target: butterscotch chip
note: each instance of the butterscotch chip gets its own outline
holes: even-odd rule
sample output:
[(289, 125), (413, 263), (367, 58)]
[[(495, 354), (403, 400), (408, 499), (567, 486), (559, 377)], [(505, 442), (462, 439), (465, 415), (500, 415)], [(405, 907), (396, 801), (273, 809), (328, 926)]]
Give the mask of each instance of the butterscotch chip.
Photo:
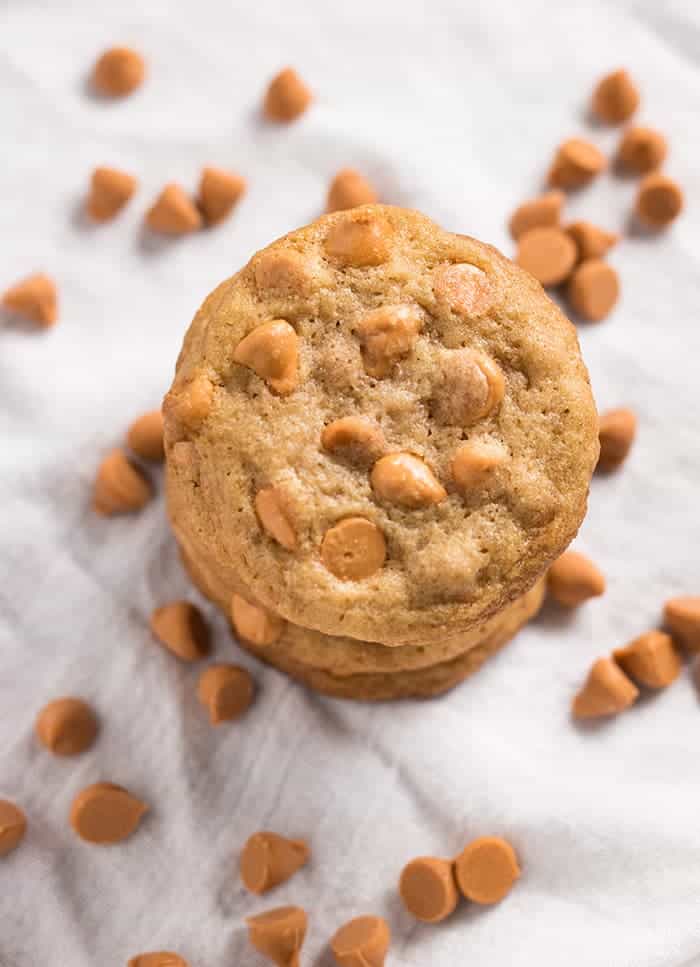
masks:
[(620, 288), (618, 272), (610, 265), (599, 259), (591, 259), (582, 262), (574, 271), (568, 283), (567, 295), (572, 307), (577, 314), (588, 321), (597, 322), (602, 320), (611, 312), (618, 300)]
[(189, 967), (189, 963), (176, 953), (168, 951), (158, 951), (140, 954), (130, 959), (128, 963), (127, 967)]
[(638, 637), (624, 647), (614, 650), (613, 654), (616, 661), (627, 675), (641, 684), (651, 688), (661, 688), (670, 685), (679, 675), (682, 667), (680, 657), (674, 647), (671, 636), (661, 631), (653, 630)]
[(373, 522), (361, 517), (348, 517), (326, 531), (321, 546), (321, 557), (325, 567), (341, 580), (361, 580), (370, 576), (383, 567), (386, 557), (386, 541), (381, 531)]
[(304, 113), (313, 99), (312, 93), (296, 71), (290, 66), (281, 71), (273, 78), (268, 87), (263, 104), (263, 112), (269, 120), (280, 122), (289, 122), (296, 119)]
[(267, 383), (272, 390), (280, 395), (289, 395), (298, 385), (298, 337), (293, 327), (285, 320), (272, 320), (256, 327), (237, 344), (233, 355), (234, 361), (248, 367)]
[(491, 281), (486, 273), (478, 267), (469, 263), (460, 263), (440, 266), (433, 272), (433, 290), (437, 301), (457, 314), (468, 318), (483, 315), (490, 309), (493, 302), (493, 293)]
[(229, 664), (211, 665), (203, 671), (200, 677), (197, 691), (198, 699), (208, 712), (211, 724), (216, 725), (240, 718), (248, 709), (252, 703), (255, 689), (252, 678), (245, 668)]
[(231, 612), (231, 618), (234, 629), (240, 637), (256, 645), (263, 646), (272, 644), (280, 638), (285, 625), (285, 621), (266, 609), (250, 602), (234, 592), (232, 597)]
[(46, 328), (51, 326), (57, 321), (57, 293), (54, 281), (48, 276), (42, 273), (36, 273), (19, 281), (5, 291), (2, 297), (2, 306), (11, 312), (21, 316)]
[(0, 857), (7, 855), (17, 847), (25, 836), (27, 825), (26, 817), (23, 811), (13, 803), (7, 800), (0, 799)]
[(600, 452), (598, 467), (605, 471), (613, 470), (620, 466), (628, 456), (636, 435), (637, 427), (637, 419), (635, 413), (627, 408), (617, 408), (605, 412), (600, 416), (599, 425)]
[(335, 959), (339, 967), (383, 967), (391, 938), (389, 925), (384, 918), (377, 916), (360, 916), (341, 926), (334, 935), (331, 941), (331, 948)]
[(378, 460), (371, 473), (371, 483), (375, 492), (380, 499), (412, 509), (423, 508), (444, 500), (448, 494), (424, 461), (410, 453), (399, 452), (386, 455)]
[(216, 167), (206, 167), (202, 169), (198, 192), (198, 203), (207, 224), (212, 225), (219, 223), (227, 217), (246, 191), (246, 180), (235, 172)]
[(305, 938), (307, 926), (307, 914), (301, 907), (287, 906), (273, 909), (246, 919), (250, 942), (253, 947), (280, 967), (299, 967), (299, 954)]
[(283, 495), (276, 487), (265, 487), (257, 493), (255, 499), (255, 508), (262, 527), (275, 541), (288, 550), (294, 550), (297, 546), (297, 539), (295, 530), (289, 518)]
[(128, 202), (136, 191), (138, 182), (135, 177), (125, 172), (107, 167), (98, 167), (92, 173), (89, 192), (86, 203), (87, 212), (94, 220), (102, 222), (112, 219)]
[(628, 72), (624, 69), (619, 69), (603, 77), (597, 84), (594, 90), (591, 104), (593, 112), (601, 121), (612, 124), (617, 124), (627, 120), (633, 115), (639, 105), (639, 92)]
[(169, 183), (163, 189), (150, 209), (146, 213), (146, 223), (151, 230), (158, 233), (175, 236), (187, 234), (200, 229), (202, 225), (202, 217), (194, 202), (181, 186), (175, 183)]
[(468, 427), (485, 418), (498, 408), (504, 396), (505, 382), (501, 369), (490, 356), (468, 349), (452, 350), (441, 358), (441, 378), (432, 400), (433, 414), (440, 423)]
[(618, 714), (635, 702), (639, 694), (638, 690), (612, 658), (605, 657), (599, 659), (594, 663), (582, 688), (574, 698), (572, 709), (573, 717), (579, 719), (594, 718)]
[(197, 429), (208, 417), (212, 408), (214, 393), (214, 385), (206, 376), (200, 375), (190, 380), (181, 390), (170, 392), (166, 398), (164, 406), (168, 411), (172, 411), (176, 419), (192, 430)]
[(142, 509), (153, 496), (153, 489), (147, 478), (128, 459), (122, 450), (115, 449), (106, 456), (99, 466), (93, 489), (93, 507), (96, 512), (105, 516), (136, 511)]
[(307, 294), (310, 290), (313, 283), (305, 258), (294, 250), (281, 251), (267, 250), (259, 254), (254, 264), (254, 275), (257, 288), (262, 296), (297, 296)]
[(664, 619), (665, 623), (673, 635), (683, 647), (690, 651), (700, 651), (700, 596), (682, 596), (668, 600), (664, 607)]
[(347, 266), (364, 267), (377, 266), (387, 261), (390, 254), (388, 242), (391, 229), (386, 220), (365, 210), (351, 213), (348, 217), (333, 223), (329, 229), (325, 241), (325, 250), (330, 257)]
[(605, 230), (586, 221), (577, 221), (567, 226), (566, 232), (576, 245), (578, 261), (601, 258), (613, 247), (617, 244), (620, 238), (618, 234)]
[(532, 229), (540, 227), (556, 227), (560, 225), (561, 212), (565, 197), (563, 192), (556, 190), (545, 193), (541, 196), (523, 203), (513, 212), (509, 222), (509, 228), (512, 238), (517, 240), (524, 234)]
[(152, 613), (150, 621), (151, 631), (158, 641), (179, 658), (189, 662), (200, 660), (208, 655), (210, 648), (210, 637), (209, 628), (200, 610), (193, 604), (184, 600), (171, 602), (158, 608)]
[(404, 868), (400, 876), (399, 889), (400, 895), (406, 909), (419, 920), (430, 923), (437, 923), (447, 918), (454, 910), (457, 904), (458, 896), (454, 878), (452, 862), (434, 857), (419, 857), (409, 862)]
[(640, 126), (630, 126), (625, 130), (617, 151), (617, 160), (620, 166), (630, 173), (639, 174), (646, 174), (659, 168), (666, 158), (668, 151), (668, 145), (665, 137), (659, 132), (652, 128)]
[(509, 892), (520, 875), (520, 870), (516, 854), (512, 846), (505, 840), (499, 837), (485, 836), (472, 841), (454, 861), (455, 878), (464, 897), (479, 904), (489, 905), (501, 901)]
[(519, 240), (516, 262), (545, 286), (557, 285), (567, 279), (575, 265), (577, 254), (576, 246), (571, 238), (561, 229), (553, 227), (541, 227), (525, 232)]
[(75, 756), (87, 750), (95, 741), (98, 730), (97, 716), (91, 706), (81, 699), (67, 697), (51, 701), (41, 710), (36, 720), (35, 729), (39, 741), (54, 754), (60, 756)]
[(551, 186), (566, 189), (578, 188), (587, 184), (597, 175), (605, 169), (607, 163), (604, 155), (596, 146), (582, 139), (574, 138), (562, 143), (557, 150), (549, 172), (548, 180)]
[(348, 416), (336, 420), (324, 427), (321, 436), (321, 444), (325, 450), (357, 462), (368, 463), (378, 459), (385, 447), (385, 440), (380, 427), (370, 420), (353, 416)]
[(127, 432), (127, 444), (131, 450), (144, 460), (157, 461), (163, 460), (164, 456), (163, 423), (163, 415), (161, 410), (154, 410), (143, 414), (132, 423)]
[(635, 210), (638, 217), (644, 224), (653, 229), (660, 229), (669, 225), (682, 211), (684, 204), (683, 194), (679, 185), (666, 175), (656, 172), (652, 172), (643, 179), (640, 185), (637, 196)]
[(290, 839), (269, 831), (263, 831), (254, 834), (245, 842), (240, 859), (240, 872), (242, 881), (248, 890), (256, 894), (262, 894), (290, 879), (293, 874), (307, 863), (310, 856), (310, 851), (306, 842), (300, 839)]
[(550, 595), (560, 604), (566, 607), (576, 607), (589, 599), (603, 594), (606, 586), (605, 577), (592, 561), (580, 552), (567, 549), (551, 566), (547, 575), (547, 588)]
[(73, 801), (70, 812), (70, 822), (74, 830), (81, 839), (96, 844), (113, 844), (128, 838), (137, 828), (149, 807), (122, 787), (110, 783), (100, 782), (86, 788), (77, 794)]
[(122, 97), (130, 94), (142, 85), (145, 75), (145, 62), (141, 54), (131, 48), (123, 46), (117, 46), (104, 51), (94, 65), (92, 76), (92, 83), (94, 87), (100, 94), (110, 97)]
[(327, 199), (326, 210), (330, 212), (348, 209), (366, 204), (378, 202), (377, 194), (369, 182), (357, 171), (351, 168), (340, 169), (333, 179), (329, 188)]
[(451, 464), (452, 476), (457, 487), (464, 493), (487, 486), (494, 477), (494, 473), (505, 461), (507, 455), (502, 445), (496, 441), (482, 440), (473, 440), (460, 445), (453, 455)]
[(376, 378), (383, 378), (389, 375), (398, 361), (408, 355), (412, 350), (421, 326), (421, 318), (417, 310), (412, 305), (384, 306), (365, 314), (357, 323), (356, 332), (361, 342), (363, 365), (368, 374)]

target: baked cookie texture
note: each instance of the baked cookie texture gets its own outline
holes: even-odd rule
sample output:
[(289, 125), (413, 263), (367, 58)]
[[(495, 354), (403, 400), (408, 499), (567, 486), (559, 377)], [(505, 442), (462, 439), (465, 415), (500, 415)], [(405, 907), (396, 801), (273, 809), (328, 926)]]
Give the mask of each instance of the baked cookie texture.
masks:
[(489, 245), (445, 231), (417, 212), (377, 204), (331, 214), (270, 244), (206, 299), (189, 329), (164, 406), (169, 512), (177, 537), (198, 566), (205, 565), (221, 584), (222, 598), (238, 589), (278, 618), (326, 636), (403, 648), (434, 646), (481, 627), (488, 618), (527, 592), (573, 538), (585, 513), (589, 481), (598, 456), (597, 416), (574, 328), (534, 280)]

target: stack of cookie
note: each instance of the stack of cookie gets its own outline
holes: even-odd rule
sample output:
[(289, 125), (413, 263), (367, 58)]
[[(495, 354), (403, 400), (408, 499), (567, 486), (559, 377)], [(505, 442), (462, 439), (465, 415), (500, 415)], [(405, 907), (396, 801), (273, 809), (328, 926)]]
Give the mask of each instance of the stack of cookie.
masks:
[(169, 515), (193, 581), (226, 612), (243, 647), (320, 691), (343, 697), (378, 699), (434, 695), (456, 684), (513, 635), (536, 611), (542, 599), (542, 574), (573, 538), (585, 513), (589, 482), (598, 454), (597, 416), (574, 328), (530, 276), (486, 244), (444, 231), (421, 214), (379, 204), (332, 213), (268, 246), (206, 299), (188, 332), (164, 406)]

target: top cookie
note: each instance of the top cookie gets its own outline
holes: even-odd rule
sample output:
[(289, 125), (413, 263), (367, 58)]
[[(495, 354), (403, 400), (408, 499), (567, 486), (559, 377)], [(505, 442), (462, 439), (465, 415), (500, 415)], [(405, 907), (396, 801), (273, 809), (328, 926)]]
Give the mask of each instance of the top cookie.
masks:
[(387, 206), (371, 205), (331, 214), (269, 245), (207, 298), (190, 327), (164, 407), (169, 489), (177, 491), (176, 529), (205, 543), (213, 560), (233, 566), (258, 601), (288, 620), (319, 631), (396, 645), (426, 643), (468, 629), (526, 591), (575, 534), (585, 512), (589, 481), (598, 455), (597, 416), (574, 328), (534, 280), (489, 245), (444, 231), (420, 213)]

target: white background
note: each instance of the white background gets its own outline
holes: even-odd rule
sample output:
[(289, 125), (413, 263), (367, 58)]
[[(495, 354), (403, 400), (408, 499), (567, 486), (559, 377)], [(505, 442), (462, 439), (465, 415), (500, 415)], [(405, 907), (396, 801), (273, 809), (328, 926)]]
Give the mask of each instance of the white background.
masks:
[[(691, 674), (610, 724), (583, 730), (569, 722), (569, 701), (593, 659), (655, 624), (666, 596), (699, 592), (699, 215), (700, 7), (691, 0), (558, 4), (529, 0), (281, 3), (3, 0), (0, 11), (0, 289), (38, 268), (54, 275), (60, 288), (60, 322), (50, 333), (0, 326), (0, 793), (26, 807), (30, 832), (21, 848), (0, 862), (0, 962), (3, 967), (122, 965), (137, 951), (176, 949), (195, 967), (261, 967), (242, 926), (243, 916), (285, 902), (307, 907), (311, 926), (301, 966), (331, 964), (326, 942), (340, 923), (364, 911), (385, 914), (395, 935), (388, 964), (404, 967), (543, 967), (678, 967), (700, 963), (700, 709)], [(590, 512), (577, 543), (606, 570), (609, 592), (570, 617), (549, 610), (472, 681), (440, 701), (370, 707), (320, 699), (238, 654), (222, 619), (213, 615), (219, 660), (240, 660), (254, 671), (260, 698), (244, 721), (212, 731), (194, 697), (198, 668), (184, 668), (152, 642), (146, 625), (151, 609), (169, 599), (191, 595), (166, 528), (161, 497), (136, 518), (100, 520), (88, 508), (96, 463), (138, 412), (157, 405), (168, 385), (184, 330), (203, 297), (257, 248), (320, 213), (329, 177), (342, 165), (366, 171), (386, 201), (419, 207), (451, 229), (475, 235), (513, 252), (504, 224), (511, 207), (537, 190), (555, 144), (579, 133), (612, 150), (619, 134), (587, 127), (584, 106), (595, 78), (624, 63), (640, 81), (643, 99), (639, 118), (666, 131), (672, 148), (667, 168), (687, 189), (688, 210), (665, 237), (625, 239), (611, 256), (624, 285), (620, 308), (602, 325), (579, 327), (599, 406), (632, 405), (641, 418), (638, 444), (621, 473), (593, 482)], [(396, 884), (403, 863), (416, 854), (452, 855), (473, 835), (502, 833), (516, 845), (525, 874), (510, 898), (493, 910), (462, 908), (438, 927), (416, 925), (397, 903)], [(142, 214), (166, 179), (192, 187), (203, 163), (228, 165), (250, 178), (250, 190), (232, 219), (211, 233), (159, 244), (141, 233)], [(99, 779), (124, 784), (151, 804), (152, 811), (132, 840), (109, 849), (77, 841), (66, 820), (75, 791)], [(311, 839), (312, 865), (265, 899), (245, 895), (236, 872), (237, 852), (248, 835), (261, 827)], [(54, 759), (33, 740), (33, 718), (45, 700), (74, 693), (93, 701), (104, 723), (98, 745), (75, 762)], [(95, 101), (85, 89), (85, 74), (102, 47), (130, 43), (148, 58), (148, 83), (133, 98), (114, 104)], [(117, 222), (88, 226), (79, 212), (90, 170), (100, 162), (125, 168), (141, 178), (140, 192)], [(256, 113), (268, 77), (292, 62), (319, 94), (314, 110), (292, 127), (266, 127)], [(635, 184), (605, 176), (571, 203), (570, 213), (622, 231), (633, 200)]]

